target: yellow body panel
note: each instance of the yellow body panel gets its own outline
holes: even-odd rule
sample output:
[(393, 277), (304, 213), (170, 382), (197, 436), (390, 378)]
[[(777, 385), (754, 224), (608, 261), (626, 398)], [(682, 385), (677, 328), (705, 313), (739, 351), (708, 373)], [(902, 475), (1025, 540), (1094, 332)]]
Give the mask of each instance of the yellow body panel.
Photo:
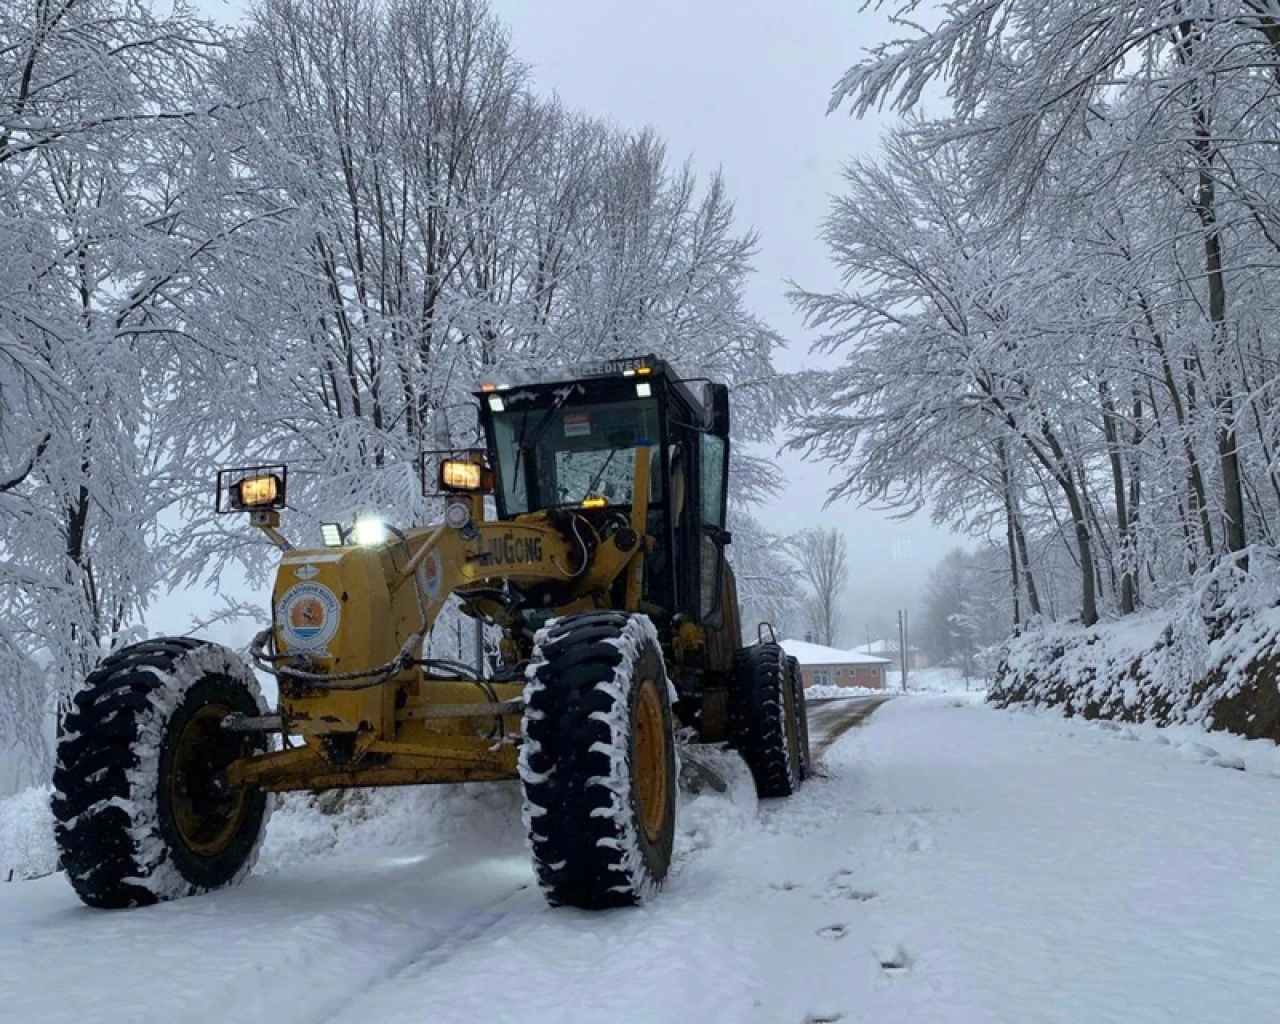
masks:
[(419, 660), (422, 642), (451, 595), (458, 594), (469, 612), (501, 620), (505, 612), (494, 587), (541, 588), (556, 596), (547, 611), (559, 614), (617, 605), (610, 597), (622, 577), (625, 610), (638, 610), (643, 588), (643, 557), (650, 540), (644, 535), (649, 460), (646, 449), (637, 449), (630, 536), (619, 547), (620, 530), (603, 541), (594, 536), (589, 559), (581, 533), (592, 528), (580, 519), (577, 534), (554, 527), (549, 513), (533, 513), (510, 521), (482, 522), (483, 499), (478, 495), (457, 499), (468, 503), (473, 520), (463, 528), (435, 527), (393, 533), (379, 546), (285, 550), (273, 591), (273, 647), (288, 665), (327, 680), (280, 675), (280, 714), (284, 733), (304, 743), (233, 764), (230, 781), (277, 790), (515, 778), (520, 714), (507, 707), (500, 713), (488, 710), (495, 702), (519, 702), (523, 684), (430, 679), (414, 663), (389, 674), (387, 668), (404, 652)]

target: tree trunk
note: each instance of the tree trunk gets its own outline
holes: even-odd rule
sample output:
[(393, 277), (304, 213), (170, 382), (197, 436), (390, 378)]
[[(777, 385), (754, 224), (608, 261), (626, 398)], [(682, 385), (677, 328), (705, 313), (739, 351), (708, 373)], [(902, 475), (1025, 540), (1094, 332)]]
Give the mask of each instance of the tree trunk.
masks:
[(1105, 379), (1099, 379), (1098, 386), (1102, 406), (1104, 431), (1111, 471), (1119, 545), (1120, 579), (1118, 594), (1121, 614), (1131, 614), (1135, 609), (1134, 574), (1130, 559), (1129, 517), (1125, 479), (1119, 444), (1115, 410), (1109, 387)]
[[(1226, 289), (1223, 265), (1223, 242), (1216, 211), (1216, 180), (1213, 166), (1217, 151), (1212, 134), (1212, 121), (1208, 103), (1197, 84), (1192, 91), (1192, 115), (1194, 128), (1191, 144), (1197, 164), (1197, 186), (1193, 206), (1202, 230), (1205, 272), (1208, 291), (1213, 369), (1219, 375), (1212, 386), (1216, 420), (1215, 429), (1223, 491), (1223, 513), (1226, 549), (1234, 554), (1246, 548), (1245, 507), (1234, 416), (1234, 400), (1230, 387), (1222, 378), (1224, 367), (1230, 364), (1230, 348), (1226, 315)], [(1194, 22), (1186, 21), (1180, 27), (1181, 52), (1189, 66), (1201, 34)], [(1242, 566), (1247, 565), (1247, 557), (1238, 559)]]

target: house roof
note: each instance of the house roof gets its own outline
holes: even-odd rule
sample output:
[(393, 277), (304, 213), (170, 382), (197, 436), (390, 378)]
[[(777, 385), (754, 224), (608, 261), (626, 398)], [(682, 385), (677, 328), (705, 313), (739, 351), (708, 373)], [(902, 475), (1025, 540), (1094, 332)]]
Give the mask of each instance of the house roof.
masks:
[(890, 663), (888, 659), (852, 651), (844, 650), (799, 640), (784, 639), (782, 645), (787, 654), (794, 657), (803, 665), (886, 665)]

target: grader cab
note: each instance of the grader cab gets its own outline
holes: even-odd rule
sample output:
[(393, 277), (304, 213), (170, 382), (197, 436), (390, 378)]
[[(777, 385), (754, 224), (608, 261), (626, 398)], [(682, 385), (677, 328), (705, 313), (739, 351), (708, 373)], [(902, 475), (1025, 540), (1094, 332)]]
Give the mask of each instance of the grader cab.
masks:
[[(80, 898), (94, 907), (141, 905), (232, 884), (249, 872), (267, 819), (269, 792), (519, 779), (537, 877), (550, 903), (597, 908), (637, 903), (661, 885), (670, 863), (676, 821), (676, 741), (730, 745), (743, 754), (762, 796), (789, 796), (808, 771), (807, 734), (799, 672), (774, 641), (743, 645), (726, 521), (730, 415), (727, 388), (711, 382), (679, 380), (662, 360), (644, 357), (575, 368), (543, 379), (492, 380), (476, 394), (486, 449), (434, 455), (444, 507), (440, 525), (402, 528), (376, 520), (324, 524), (321, 547), (297, 548), (279, 530), (288, 485), (285, 466), (265, 466), (219, 473), (217, 510), (245, 514), (282, 552), (272, 599), (272, 623), (253, 640), (249, 659), (278, 682), (278, 706), (265, 706), (251, 664), (228, 648), (187, 638), (152, 640), (115, 651), (90, 675), (65, 716), (56, 759), (54, 808), (62, 862)], [(439, 615), (450, 601), (499, 639), (496, 651), (471, 663), (424, 654)]]

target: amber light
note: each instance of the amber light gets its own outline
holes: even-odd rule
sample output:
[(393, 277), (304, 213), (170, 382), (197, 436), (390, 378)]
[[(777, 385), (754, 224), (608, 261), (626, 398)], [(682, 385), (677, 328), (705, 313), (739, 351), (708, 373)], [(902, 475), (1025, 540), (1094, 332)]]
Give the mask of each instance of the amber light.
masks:
[(595, 509), (607, 507), (608, 503), (606, 498), (598, 496), (588, 496), (581, 502), (581, 507), (589, 509)]
[(280, 479), (273, 475), (250, 477), (239, 481), (235, 488), (239, 507), (250, 508), (274, 505), (280, 494)]
[(455, 460), (445, 460), (441, 465), (441, 486), (445, 489), (465, 491), (477, 491), (483, 488), (483, 468), (475, 462)]

